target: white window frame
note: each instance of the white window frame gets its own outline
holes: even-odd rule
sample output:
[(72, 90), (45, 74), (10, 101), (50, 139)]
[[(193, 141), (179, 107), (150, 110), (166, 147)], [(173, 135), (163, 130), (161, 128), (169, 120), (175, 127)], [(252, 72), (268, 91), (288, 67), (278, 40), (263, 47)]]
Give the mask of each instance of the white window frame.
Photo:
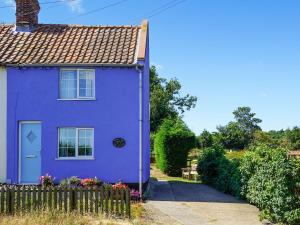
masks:
[[(57, 159), (55, 160), (94, 160), (94, 128), (76, 127), (59, 127), (58, 130), (58, 144)], [(75, 148), (75, 157), (60, 157), (59, 155), (60, 145), (59, 147), (60, 139), (60, 129), (76, 129), (76, 134), (75, 139), (76, 137)], [(78, 147), (79, 139), (79, 135), (78, 135), (80, 130), (91, 130), (92, 132), (92, 145), (91, 143), (92, 149), (92, 155), (90, 156), (79, 156), (78, 153), (79, 149)]]
[[(96, 95), (95, 86), (96, 81), (95, 80), (95, 69), (88, 69), (70, 68), (62, 68), (64, 69), (60, 69), (59, 84), (59, 98), (58, 100), (68, 101), (69, 100), (96, 100)], [(75, 98), (71, 98), (65, 99), (66, 98), (61, 98), (61, 76), (63, 71), (76, 71), (77, 85), (77, 96)], [(79, 75), (79, 71), (92, 71), (93, 77), (93, 93), (92, 91), (93, 96), (91, 97), (81, 97), (79, 94), (79, 80), (80, 76)]]

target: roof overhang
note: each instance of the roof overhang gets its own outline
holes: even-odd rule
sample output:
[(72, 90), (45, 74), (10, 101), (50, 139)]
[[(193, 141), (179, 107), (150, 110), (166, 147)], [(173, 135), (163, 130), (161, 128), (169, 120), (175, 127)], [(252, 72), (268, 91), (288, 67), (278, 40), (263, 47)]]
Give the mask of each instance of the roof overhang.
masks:
[(0, 68), (1, 66), (12, 67), (138, 67), (136, 66), (140, 67), (144, 65), (140, 63), (128, 64), (102, 64), (104, 63), (96, 64), (78, 63), (76, 64), (0, 64)]

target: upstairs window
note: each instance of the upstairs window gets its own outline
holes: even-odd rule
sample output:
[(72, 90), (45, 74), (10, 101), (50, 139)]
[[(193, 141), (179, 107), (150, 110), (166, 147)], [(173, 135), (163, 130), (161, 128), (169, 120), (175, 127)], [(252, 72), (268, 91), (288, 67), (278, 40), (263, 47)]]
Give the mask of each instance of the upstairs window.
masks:
[(69, 100), (78, 99), (82, 100), (87, 99), (94, 99), (95, 97), (95, 70), (87, 69), (62, 69), (60, 75), (60, 99)]

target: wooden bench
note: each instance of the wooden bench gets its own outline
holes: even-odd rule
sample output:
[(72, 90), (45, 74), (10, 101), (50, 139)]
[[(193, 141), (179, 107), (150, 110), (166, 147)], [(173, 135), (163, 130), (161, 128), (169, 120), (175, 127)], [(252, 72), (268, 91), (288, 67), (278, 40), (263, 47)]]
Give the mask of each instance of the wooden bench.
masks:
[(182, 178), (184, 179), (193, 180), (197, 180), (198, 176), (197, 169), (197, 165), (195, 164), (191, 165), (190, 167), (182, 168)]

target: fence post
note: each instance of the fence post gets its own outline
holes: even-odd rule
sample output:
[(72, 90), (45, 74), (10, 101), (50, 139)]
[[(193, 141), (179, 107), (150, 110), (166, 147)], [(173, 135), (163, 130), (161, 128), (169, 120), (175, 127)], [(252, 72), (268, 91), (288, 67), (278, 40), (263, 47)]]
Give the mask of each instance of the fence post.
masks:
[(3, 187), (0, 187), (0, 212), (1, 214), (5, 212), (4, 210), (5, 196), (4, 197), (5, 191)]
[(126, 211), (128, 218), (131, 218), (131, 205), (130, 192), (129, 188), (126, 188)]
[(76, 188), (74, 189), (73, 190), (73, 204), (74, 210), (77, 210), (78, 206), (77, 202), (78, 204), (78, 189)]
[(70, 211), (72, 211), (76, 210), (76, 203), (75, 199), (76, 195), (75, 197), (76, 192), (75, 189), (71, 188), (70, 191)]
[(6, 210), (7, 214), (12, 214), (12, 194), (10, 189), (8, 188), (7, 187), (6, 197), (6, 201), (7, 205), (6, 209), (8, 210)]

